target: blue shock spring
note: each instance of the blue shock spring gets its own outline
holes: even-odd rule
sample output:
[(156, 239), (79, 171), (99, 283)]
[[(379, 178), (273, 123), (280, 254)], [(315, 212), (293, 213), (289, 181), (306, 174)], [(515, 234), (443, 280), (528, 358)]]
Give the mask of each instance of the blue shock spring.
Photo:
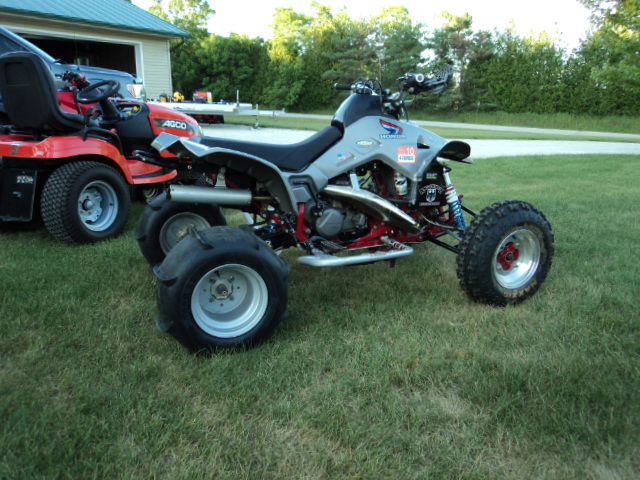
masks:
[(453, 225), (460, 229), (466, 229), (466, 223), (462, 211), (462, 207), (459, 199), (454, 188), (453, 192), (454, 200), (448, 202), (450, 214), (453, 218)]
[(446, 186), (445, 193), (453, 225), (459, 229), (463, 230), (467, 227), (462, 210), (462, 207), (459, 198), (455, 189), (446, 170), (443, 173)]

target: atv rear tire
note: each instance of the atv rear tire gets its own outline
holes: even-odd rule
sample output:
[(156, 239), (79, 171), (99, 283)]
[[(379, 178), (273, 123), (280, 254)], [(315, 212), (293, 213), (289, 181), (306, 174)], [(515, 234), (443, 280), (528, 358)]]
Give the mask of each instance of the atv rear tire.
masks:
[(554, 250), (554, 238), (550, 224), (542, 213), (529, 203), (511, 200), (496, 203), (484, 209), (471, 223), (464, 235), (457, 260), (457, 274), (463, 290), (474, 300), (483, 303), (497, 305), (505, 305), (523, 300), (533, 295), (539, 288), (545, 279), (550, 269)]
[(219, 206), (215, 205), (174, 202), (167, 198), (167, 194), (163, 193), (148, 203), (142, 213), (133, 236), (138, 242), (141, 251), (148, 263), (152, 266), (162, 262), (170, 250), (179, 242), (188, 235), (189, 229), (203, 230), (215, 226), (226, 226), (226, 220)]
[(158, 326), (162, 331), (168, 332), (184, 345), (193, 351), (227, 349), (238, 347), (251, 347), (270, 336), (276, 327), (286, 316), (289, 264), (247, 228), (239, 227), (216, 226), (199, 232), (192, 230), (190, 235), (173, 248), (162, 263), (153, 270), (158, 278), (156, 290), (159, 313)]
[(59, 241), (72, 244), (92, 243), (114, 237), (122, 233), (129, 219), (131, 208), (131, 199), (129, 186), (123, 177), (113, 168), (98, 162), (88, 161), (80, 161), (62, 165), (50, 175), (45, 184), (41, 197), (41, 208), (44, 224), (51, 234)]

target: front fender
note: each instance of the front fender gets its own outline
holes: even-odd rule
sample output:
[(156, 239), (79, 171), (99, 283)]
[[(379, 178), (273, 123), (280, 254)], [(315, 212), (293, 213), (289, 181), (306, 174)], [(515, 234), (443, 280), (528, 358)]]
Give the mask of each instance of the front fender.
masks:
[(436, 156), (455, 161), (472, 164), (474, 162), (469, 157), (471, 150), (470, 146), (466, 143), (461, 141), (457, 141), (453, 140), (446, 143), (439, 151)]

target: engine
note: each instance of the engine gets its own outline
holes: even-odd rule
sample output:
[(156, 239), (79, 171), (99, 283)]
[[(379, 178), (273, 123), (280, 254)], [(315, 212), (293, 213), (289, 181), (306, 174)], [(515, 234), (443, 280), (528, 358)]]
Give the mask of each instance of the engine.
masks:
[(369, 221), (370, 217), (396, 226), (405, 231), (415, 231), (418, 226), (411, 212), (438, 209), (447, 204), (445, 193), (443, 173), (445, 167), (436, 161), (432, 162), (419, 183), (414, 184), (398, 172), (378, 160), (359, 167), (355, 172), (334, 178), (323, 191), (321, 200), (308, 202), (305, 211), (305, 222), (317, 235), (330, 240), (338, 238), (344, 240), (361, 236), (366, 233), (371, 226)]
[[(408, 180), (380, 161), (374, 161), (360, 167), (350, 175), (345, 174), (335, 178), (330, 182), (330, 186), (325, 190), (323, 199), (318, 202), (313, 201), (308, 203), (305, 210), (305, 221), (314, 231), (318, 235), (328, 239), (344, 239), (358, 237), (366, 233), (370, 227), (368, 220), (369, 215), (382, 219), (388, 219), (389, 209), (395, 208), (384, 198), (390, 198), (402, 201), (402, 197), (408, 193)], [(373, 196), (378, 200), (372, 200)], [(367, 194), (356, 194), (362, 192)]]
[(368, 229), (366, 214), (356, 211), (344, 207), (339, 201), (332, 201), (331, 204), (323, 202), (309, 202), (306, 209), (305, 218), (308, 225), (320, 236), (327, 239), (334, 239), (338, 237), (344, 237), (359, 236)]

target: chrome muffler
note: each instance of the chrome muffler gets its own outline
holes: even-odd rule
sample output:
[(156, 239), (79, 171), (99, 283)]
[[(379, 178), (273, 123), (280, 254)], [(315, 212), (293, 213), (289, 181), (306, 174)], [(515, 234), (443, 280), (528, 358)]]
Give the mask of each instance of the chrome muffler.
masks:
[(205, 187), (177, 185), (171, 185), (167, 193), (168, 199), (177, 202), (194, 203), (215, 204), (225, 206), (236, 206), (249, 205), (253, 200), (253, 196), (250, 190), (231, 189), (222, 187)]

